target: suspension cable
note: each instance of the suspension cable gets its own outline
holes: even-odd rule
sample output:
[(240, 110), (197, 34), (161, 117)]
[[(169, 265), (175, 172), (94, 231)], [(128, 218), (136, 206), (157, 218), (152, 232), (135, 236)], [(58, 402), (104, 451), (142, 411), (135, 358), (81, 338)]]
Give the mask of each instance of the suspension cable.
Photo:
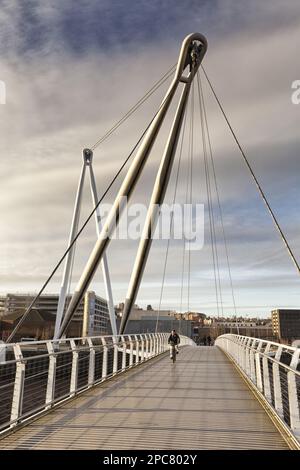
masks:
[(145, 93), (143, 97), (139, 99), (135, 105), (131, 107), (125, 115), (124, 115), (100, 138), (98, 140), (91, 148), (91, 150), (94, 150), (102, 143), (128, 119), (144, 102), (148, 100), (157, 89), (171, 76), (174, 71), (177, 64), (174, 64), (151, 88)]
[(275, 226), (279, 233), (283, 241), (292, 260), (296, 267), (299, 275), (300, 273), (300, 266), (286, 238), (272, 209), (254, 172), (239, 141), (237, 137), (235, 132), (232, 127), (221, 103), (217, 96), (212, 84), (208, 77), (208, 76), (202, 64), (201, 66), (203, 71), (210, 88), (217, 103), (225, 120), (236, 143), (238, 147), (246, 165), (263, 200), (270, 214)]
[[(189, 193), (189, 200), (190, 208), (189, 206), (190, 218), (190, 235), (191, 237), (193, 223), (192, 210), (193, 185), (193, 161), (194, 139), (194, 80), (192, 86), (192, 96), (191, 109), (190, 132), (190, 146), (189, 150), (190, 154), (190, 170)], [(188, 255), (188, 269), (187, 292), (187, 308), (188, 314), (190, 311), (190, 288), (191, 266), (191, 251), (189, 246)]]
[(199, 77), (197, 74), (198, 96), (199, 100), (200, 118), (201, 129), (203, 148), (204, 165), (207, 196), (208, 212), (209, 216), (210, 236), (212, 255), (213, 266), (214, 276), (214, 282), (216, 298), (217, 315), (219, 319), (220, 313), (220, 306), (222, 309), (222, 300), (220, 290), (220, 279), (218, 265), (215, 231), (214, 228), (214, 216), (212, 207), (211, 194), (211, 190), (209, 172), (208, 162), (207, 155), (207, 147), (205, 131), (204, 125), (203, 110), (201, 99), (200, 89), (199, 82)]
[[(181, 284), (180, 305), (180, 312), (182, 316), (183, 310), (183, 297), (184, 285), (185, 263), (186, 254), (185, 243), (185, 238), (183, 235), (182, 240), (183, 244), (182, 245), (182, 256), (181, 277)], [(185, 200), (185, 207), (188, 203), (189, 197), (189, 187), (190, 165), (190, 156), (188, 153), (188, 157), (187, 174), (186, 179)], [(188, 152), (190, 149), (190, 140), (191, 118), (191, 108), (190, 111), (190, 122), (189, 133), (188, 148)], [(190, 105), (190, 109), (191, 107), (193, 105)]]
[(229, 259), (229, 253), (226, 234), (225, 233), (223, 214), (222, 206), (221, 205), (218, 187), (215, 166), (212, 150), (211, 140), (210, 135), (207, 116), (206, 108), (205, 104), (202, 83), (201, 76), (198, 70), (196, 75), (200, 75), (197, 78), (198, 82), (200, 85), (200, 90), (202, 102), (205, 123), (209, 152), (213, 174), (214, 185), (217, 197), (217, 201), (219, 210), (222, 232), (224, 243), (226, 259), (228, 271), (230, 285), (233, 305), (236, 321), (236, 325), (237, 333), (239, 336), (239, 329), (237, 317), (237, 311), (232, 278), (231, 269)]

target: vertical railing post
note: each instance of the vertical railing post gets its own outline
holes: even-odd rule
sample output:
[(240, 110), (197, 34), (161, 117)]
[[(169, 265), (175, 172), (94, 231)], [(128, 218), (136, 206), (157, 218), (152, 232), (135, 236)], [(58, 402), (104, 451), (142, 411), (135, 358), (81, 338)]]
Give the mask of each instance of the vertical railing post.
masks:
[(256, 384), (256, 380), (255, 361), (255, 353), (253, 349), (255, 344), (255, 340), (253, 340), (250, 344), (250, 351), (249, 355), (250, 363), (250, 375), (251, 381), (255, 384)]
[(242, 349), (242, 369), (246, 372), (247, 357), (246, 356), (247, 346), (247, 342), (248, 340), (246, 336), (243, 340)]
[(238, 363), (238, 347), (237, 338), (233, 336), (231, 341), (232, 345), (233, 355), (235, 362)]
[(158, 353), (158, 336), (157, 334), (153, 334), (154, 342), (154, 355), (157, 355)]
[(161, 335), (160, 333), (156, 333), (157, 341), (157, 354), (161, 353), (160, 352), (161, 342)]
[(245, 350), (247, 349), (245, 349), (247, 338), (243, 338), (241, 341), (241, 367), (245, 372)]
[(161, 338), (162, 336), (162, 352), (166, 351), (165, 350), (166, 335), (162, 333)]
[(72, 352), (72, 367), (71, 371), (70, 392), (70, 396), (74, 396), (77, 390), (78, 374), (78, 362), (79, 354), (76, 345), (75, 341), (72, 339), (70, 339), (70, 344)]
[(139, 339), (138, 335), (134, 335), (135, 339), (135, 353), (136, 351), (135, 363), (138, 364), (139, 360)]
[(151, 353), (152, 357), (155, 356), (156, 352), (156, 341), (155, 334), (153, 333), (151, 333), (151, 342), (152, 346), (151, 349)]
[[(283, 409), (282, 392), (281, 388), (280, 375), (279, 364), (276, 362), (273, 362), (273, 376), (274, 394), (275, 408), (279, 416), (283, 418)], [(280, 361), (280, 360), (282, 352), (282, 346), (279, 346), (276, 352), (275, 359), (275, 361), (281, 362)]]
[(164, 337), (163, 333), (160, 333), (160, 351), (161, 353), (164, 352)]
[(145, 354), (147, 360), (149, 357), (149, 335), (147, 334), (145, 334), (146, 341), (145, 346)]
[(133, 340), (132, 336), (129, 335), (128, 338), (129, 336), (130, 346), (130, 354), (129, 363), (129, 367), (132, 367), (133, 365), (133, 349), (134, 345), (133, 344)]
[(46, 345), (49, 357), (48, 375), (47, 379), (46, 400), (46, 409), (49, 409), (53, 403), (55, 398), (55, 389), (56, 369), (57, 357), (54, 349), (53, 344), (51, 341), (47, 341)]
[(157, 339), (156, 334), (153, 333), (153, 356), (156, 356), (157, 352)]
[(245, 339), (242, 337), (240, 337), (239, 342), (240, 347), (239, 352), (239, 363), (240, 367), (244, 370), (244, 347)]
[(159, 351), (160, 353), (164, 352), (164, 334), (162, 333), (159, 334), (160, 340), (160, 351)]
[(103, 351), (102, 366), (102, 381), (106, 379), (107, 375), (108, 356), (108, 349), (106, 341), (104, 337), (101, 337), (101, 339), (103, 347)]
[(163, 349), (165, 353), (168, 349), (168, 334), (164, 334), (163, 337)]
[(261, 356), (260, 352), (262, 348), (263, 342), (261, 341), (259, 341), (255, 354), (256, 375), (256, 381), (257, 387), (259, 390), (259, 391), (263, 392), (263, 386), (262, 377), (261, 364), (260, 360)]
[(152, 357), (153, 355), (153, 335), (151, 332), (149, 335), (150, 340), (149, 347), (149, 357)]
[(250, 356), (250, 348), (251, 338), (249, 338), (246, 343), (246, 352), (245, 354), (246, 366), (245, 370), (248, 377), (251, 377), (251, 373)]
[(0, 363), (2, 362), (6, 362), (6, 349), (7, 349), (6, 347), (7, 345), (1, 341), (0, 344)]
[(241, 365), (241, 341), (239, 337), (236, 338), (237, 350), (237, 361), (238, 365)]
[(113, 375), (115, 375), (117, 373), (118, 369), (118, 338), (117, 336), (113, 336)]
[(235, 358), (234, 353), (234, 347), (235, 345), (233, 341), (232, 342), (232, 338), (230, 334), (229, 336), (228, 341), (228, 346), (227, 346), (231, 356), (234, 359)]
[(145, 346), (144, 335), (142, 335), (140, 336), (141, 340), (141, 362), (145, 361), (144, 360), (145, 352)]
[(88, 383), (88, 387), (90, 387), (94, 384), (95, 380), (95, 351), (93, 343), (91, 338), (88, 337), (86, 338), (89, 346), (89, 364)]
[(121, 336), (122, 346), (122, 370), (123, 372), (126, 368), (126, 340), (124, 336)]
[[(297, 389), (297, 377), (294, 371), (289, 370), (287, 374), (288, 386), (289, 412), (290, 410), (290, 425), (293, 432), (299, 440), (300, 436), (300, 414), (299, 401)], [(293, 354), (292, 359), (290, 364), (290, 368), (296, 371), (298, 366), (300, 353), (300, 349), (296, 349)], [(300, 386), (300, 378), (298, 375), (299, 384)]]
[(21, 349), (19, 344), (14, 344), (13, 348), (16, 362), (16, 368), (13, 395), (11, 411), (11, 421), (13, 421), (12, 426), (16, 426), (18, 420), (22, 414), (23, 400), (24, 387), (25, 373), (25, 363)]
[(268, 343), (265, 349), (264, 354), (262, 361), (263, 367), (263, 377), (264, 391), (264, 395), (268, 402), (272, 404), (271, 389), (270, 383), (269, 362), (268, 355), (270, 351), (270, 347), (271, 345), (272, 344)]
[(158, 346), (159, 348), (158, 339), (158, 334), (154, 334), (155, 342), (155, 355), (159, 354), (158, 353)]
[(231, 357), (233, 357), (232, 344), (232, 343), (230, 339), (230, 334), (228, 338), (226, 338), (227, 345), (226, 343), (226, 346), (227, 350)]
[(235, 359), (238, 365), (240, 362), (240, 346), (239, 339), (237, 338), (235, 338)]

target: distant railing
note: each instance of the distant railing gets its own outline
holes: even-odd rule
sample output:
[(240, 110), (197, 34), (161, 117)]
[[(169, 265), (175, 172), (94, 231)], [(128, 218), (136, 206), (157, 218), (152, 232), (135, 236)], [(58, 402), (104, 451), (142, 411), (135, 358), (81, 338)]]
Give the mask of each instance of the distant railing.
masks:
[[(64, 339), (53, 341), (35, 341), (5, 344), (0, 344), (0, 435), (38, 414), (47, 410), (89, 388), (167, 351), (169, 334), (165, 333), (110, 336)], [(195, 344), (191, 339), (181, 335), (181, 345)]]
[(290, 347), (285, 345), (259, 339), (231, 334), (225, 334), (217, 338), (215, 344), (228, 354), (252, 383), (261, 396), (265, 399), (278, 418), (285, 424), (295, 438), (300, 442), (300, 348)]

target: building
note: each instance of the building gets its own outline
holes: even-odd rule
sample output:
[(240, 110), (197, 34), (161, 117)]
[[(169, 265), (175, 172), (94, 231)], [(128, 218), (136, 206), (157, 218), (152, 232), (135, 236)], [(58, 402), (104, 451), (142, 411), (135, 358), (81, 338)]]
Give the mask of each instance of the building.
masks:
[(189, 335), (197, 344), (200, 343), (200, 332), (204, 325), (204, 321), (206, 317), (207, 316), (203, 313), (197, 312), (185, 312), (181, 318), (191, 323), (191, 335)]
[[(195, 339), (198, 335), (198, 328), (203, 325), (203, 321), (206, 316), (205, 314), (197, 312), (191, 312), (179, 313), (173, 310), (154, 310), (150, 304), (145, 310), (137, 305), (134, 305), (126, 328), (126, 333), (130, 334), (134, 334), (152, 332), (167, 332), (175, 329), (178, 333)], [(120, 303), (116, 308), (118, 319), (122, 318), (122, 312), (124, 307), (124, 303)]]
[[(146, 309), (142, 308), (135, 304), (132, 310), (130, 316), (126, 329), (126, 334), (134, 334), (156, 332), (168, 332), (174, 329), (180, 334), (193, 338), (197, 335), (198, 331), (197, 328), (203, 324), (203, 319), (205, 318), (205, 314), (194, 312), (179, 313), (173, 310), (154, 310), (151, 305), (148, 305)], [(116, 308), (116, 311), (118, 319), (118, 324), (120, 324), (124, 303), (120, 303)]]
[(200, 325), (201, 324), (202, 326), (205, 318), (206, 318), (206, 314), (198, 312), (193, 312), (189, 311), (182, 314), (180, 313), (175, 313), (176, 318), (182, 318), (180, 319), (190, 320)]
[[(83, 335), (91, 336), (106, 335), (111, 334), (111, 328), (107, 303), (106, 300), (98, 296), (92, 291), (88, 291), (80, 304), (68, 329), (67, 335), (70, 337), (79, 337)], [(35, 296), (34, 294), (23, 294), (9, 293), (0, 297), (0, 318), (2, 325), (0, 333), (0, 338), (4, 327), (7, 327), (7, 321), (12, 314), (20, 317), (27, 309)], [(41, 313), (45, 312), (52, 315), (52, 327), (51, 334), (49, 333), (48, 339), (53, 337), (55, 318), (59, 296), (56, 294), (44, 294), (39, 297), (34, 305), (34, 309)], [(28, 318), (24, 323), (24, 328), (26, 325), (27, 336), (30, 329), (30, 314)], [(36, 330), (33, 322), (32, 324), (32, 332), (31, 336), (35, 337)], [(66, 307), (67, 307), (72, 296), (67, 296)]]
[(228, 333), (251, 337), (273, 341), (276, 339), (274, 336), (270, 320), (254, 318), (250, 319), (244, 319), (240, 318), (235, 320), (229, 318), (225, 319), (218, 319), (214, 318), (210, 328), (214, 331), (214, 337), (223, 334), (228, 334)]
[[(149, 318), (155, 319), (163, 317), (174, 317), (176, 314), (176, 312), (172, 310), (157, 310), (153, 309), (151, 305), (148, 305), (146, 309), (144, 309), (135, 304), (132, 309), (130, 315), (130, 321), (135, 320), (140, 320), (146, 317)], [(119, 303), (117, 307), (115, 307), (116, 312), (117, 316), (121, 318), (124, 306), (124, 303)]]
[[(32, 307), (27, 319), (17, 332), (14, 340), (17, 341), (24, 339), (45, 340), (53, 337), (55, 319), (55, 315), (45, 310), (38, 310)], [(1, 339), (5, 341), (9, 336), (12, 331), (18, 324), (24, 312), (25, 311), (15, 311), (14, 313), (10, 313), (3, 318), (5, 319), (0, 321)]]
[[(148, 305), (146, 309), (144, 309), (135, 304), (131, 311), (130, 320), (138, 320), (142, 319), (146, 317), (148, 318), (159, 319), (163, 317), (171, 317), (177, 320), (188, 320), (192, 321), (196, 323), (203, 324), (203, 320), (204, 320), (206, 316), (204, 313), (194, 312), (189, 312), (179, 313), (174, 310), (167, 310), (161, 309), (159, 310), (153, 309), (151, 305)], [(124, 306), (124, 303), (120, 303), (115, 309), (118, 317), (121, 317)]]
[(292, 309), (276, 309), (271, 312), (272, 325), (273, 333), (280, 341), (290, 343), (294, 340), (300, 339), (300, 310)]
[[(184, 335), (192, 338), (192, 322), (187, 320), (178, 320), (173, 316), (160, 316), (158, 320), (152, 316), (145, 316), (141, 318), (133, 320), (130, 319), (126, 327), (126, 334), (138, 334), (159, 332), (171, 332), (172, 329), (175, 329), (179, 335)], [(117, 320), (117, 325), (119, 328), (120, 322), (120, 317)]]

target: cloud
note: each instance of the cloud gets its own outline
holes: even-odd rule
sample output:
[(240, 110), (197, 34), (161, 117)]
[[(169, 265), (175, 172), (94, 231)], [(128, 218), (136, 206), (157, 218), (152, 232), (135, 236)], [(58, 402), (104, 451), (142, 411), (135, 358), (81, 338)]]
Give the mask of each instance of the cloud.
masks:
[[(2, 225), (0, 235), (0, 290), (37, 290), (59, 258), (66, 246), (81, 163), (81, 149), (94, 143), (177, 59), (180, 43), (185, 34), (194, 30), (202, 31), (208, 36), (209, 47), (204, 64), (247, 154), (296, 253), (300, 257), (299, 232), (299, 108), (291, 103), (291, 82), (298, 78), (297, 48), (299, 41), (299, 3), (291, 1), (282, 6), (282, 2), (176, 2), (84, 2), (74, 8), (74, 2), (15, 2), (3, 2), (0, 16), (1, 76), (7, 87), (7, 104), (0, 107), (2, 156), (0, 160), (0, 209)], [(238, 306), (258, 305), (257, 312), (266, 314), (270, 305), (299, 304), (298, 281), (294, 268), (287, 256), (219, 112), (204, 82), (209, 124)], [(94, 163), (99, 195), (104, 190), (158, 107), (167, 83), (136, 115), (95, 151)], [(209, 243), (202, 251), (193, 255), (191, 266), (190, 307), (215, 313), (214, 274)], [(124, 299), (137, 246), (136, 242), (113, 242), (108, 251), (116, 302)], [(166, 244), (156, 241), (146, 269), (138, 300), (142, 304), (158, 304)], [(163, 299), (165, 307), (178, 308), (180, 303), (182, 248), (177, 242), (172, 242)], [(133, 202), (147, 202), (171, 120), (169, 116), (134, 195)], [(194, 201), (207, 203), (200, 130), (195, 131), (194, 182)], [(78, 254), (74, 268), (74, 283), (78, 278), (95, 240), (93, 219), (78, 246)], [(227, 311), (232, 312), (225, 253), (219, 223), (217, 229), (221, 272)], [(188, 158), (185, 151), (178, 189), (178, 200), (184, 201)], [(86, 187), (82, 212), (82, 222), (91, 209), (90, 194)], [(124, 175), (124, 171), (105, 200), (112, 201)], [(93, 286), (104, 295), (100, 273)], [(61, 270), (48, 290), (58, 290)], [(174, 181), (173, 173), (166, 199), (172, 200)], [(187, 308), (187, 272), (184, 274), (184, 301)], [(208, 216), (206, 211), (206, 241), (209, 241)]]

